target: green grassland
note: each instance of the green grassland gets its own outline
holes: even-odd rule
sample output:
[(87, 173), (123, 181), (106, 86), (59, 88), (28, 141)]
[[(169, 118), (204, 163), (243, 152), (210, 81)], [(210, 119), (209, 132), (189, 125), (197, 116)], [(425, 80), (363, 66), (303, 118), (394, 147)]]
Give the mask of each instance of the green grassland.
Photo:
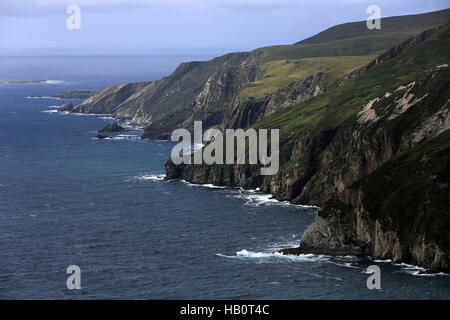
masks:
[(247, 87), (241, 90), (238, 94), (244, 97), (254, 96), (255, 97), (275, 91), (290, 84), (295, 81), (300, 80), (319, 72), (323, 72), (327, 74), (325, 87), (329, 87), (346, 74), (358, 68), (367, 64), (375, 58), (380, 52), (363, 56), (347, 56), (325, 57), (306, 58), (290, 60), (277, 60), (268, 62), (260, 67), (265, 77), (261, 80), (249, 83)]
[(450, 132), (446, 131), (435, 139), (427, 143), (423, 143), (399, 154), (354, 186), (361, 186), (364, 190), (363, 202), (366, 209), (370, 212), (373, 219), (377, 219), (399, 231), (401, 241), (403, 245), (413, 245), (420, 234), (426, 234), (426, 241), (432, 241), (438, 244), (441, 249), (450, 250), (450, 239), (447, 234), (450, 227), (450, 220), (448, 216), (448, 209), (450, 205), (450, 198), (448, 194), (448, 183), (450, 176)]
[(381, 29), (369, 30), (366, 25), (366, 21), (361, 21), (343, 24), (334, 26), (309, 38), (292, 45), (283, 45), (266, 47), (254, 50), (261, 53), (263, 62), (275, 60), (292, 59), (299, 59), (309, 57), (352, 56), (366, 55), (377, 51), (384, 50), (397, 44), (419, 33), (447, 23), (450, 19), (450, 9), (433, 12), (424, 14), (383, 18), (381, 19)]
[(247, 87), (241, 90), (238, 94), (244, 97), (252, 96), (256, 97), (276, 90), (286, 86), (295, 81), (303, 79), (317, 72), (323, 72), (327, 74), (327, 79), (325, 85), (326, 90), (339, 78), (357, 68), (368, 63), (380, 53), (422, 32), (447, 23), (450, 19), (450, 9), (426, 14), (386, 18), (382, 19), (382, 28), (378, 30), (369, 30), (364, 21), (343, 24), (332, 27), (314, 36), (292, 45), (282, 45), (265, 47), (254, 50), (253, 54), (261, 56), (259, 63), (263, 76), (261, 80), (249, 83)]
[[(309, 100), (290, 106), (267, 117), (253, 125), (254, 128), (275, 128), (280, 129), (280, 143), (288, 145), (297, 140), (303, 129), (307, 128), (313, 132), (318, 133), (336, 128), (347, 122), (349, 123), (355, 120), (356, 114), (367, 101), (383, 94), (388, 91), (392, 92), (401, 84), (415, 79), (421, 71), (450, 61), (450, 26), (448, 25), (434, 34), (427, 41), (415, 48), (408, 51), (396, 58), (374, 67), (370, 72), (342, 87), (337, 87)], [(285, 147), (287, 153), (289, 148)]]

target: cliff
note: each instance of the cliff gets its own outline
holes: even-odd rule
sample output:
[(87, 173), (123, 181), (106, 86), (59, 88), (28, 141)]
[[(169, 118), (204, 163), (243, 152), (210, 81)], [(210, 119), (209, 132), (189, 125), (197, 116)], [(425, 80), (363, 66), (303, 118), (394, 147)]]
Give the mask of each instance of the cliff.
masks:
[(332, 255), (369, 255), (376, 259), (390, 259), (395, 263), (406, 262), (425, 267), (432, 272), (450, 272), (450, 242), (448, 236), (450, 225), (449, 211), (450, 199), (449, 195), (450, 163), (450, 129), (436, 138), (399, 154), (388, 161), (375, 171), (349, 187), (336, 199), (328, 200), (319, 211), (315, 220), (303, 234), (300, 247), (281, 250), (285, 254), (318, 253)]
[[(450, 217), (448, 202), (448, 141), (450, 125), (449, 108), (449, 47), (450, 27), (446, 26), (434, 32), (423, 33), (387, 51), (355, 78), (314, 97), (278, 110), (252, 125), (255, 128), (280, 128), (280, 170), (275, 176), (260, 176), (258, 166), (242, 165), (174, 165), (169, 160), (166, 165), (167, 179), (181, 178), (194, 183), (208, 183), (249, 188), (259, 187), (262, 191), (273, 194), (276, 198), (302, 204), (313, 204), (321, 207), (315, 221), (303, 235), (300, 247), (282, 251), (284, 253), (322, 253), (342, 255), (369, 255), (376, 258), (391, 258), (397, 262), (413, 263), (435, 271), (450, 271), (448, 262), (449, 250), (447, 233)], [(245, 119), (239, 125), (249, 124), (243, 116), (228, 119)]]

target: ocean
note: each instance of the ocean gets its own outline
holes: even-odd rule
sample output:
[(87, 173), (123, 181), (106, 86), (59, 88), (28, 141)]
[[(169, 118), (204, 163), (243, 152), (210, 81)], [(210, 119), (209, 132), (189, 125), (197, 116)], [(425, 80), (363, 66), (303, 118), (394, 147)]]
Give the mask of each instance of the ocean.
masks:
[[(181, 61), (210, 59), (206, 56), (183, 55), (153, 56), (69, 56), (0, 58), (0, 79), (21, 79), (52, 80), (42, 83), (0, 84), (0, 299), (450, 299), (450, 277), (446, 275), (418, 275), (419, 269), (413, 266), (393, 264), (389, 261), (374, 261), (368, 258), (322, 256), (318, 255), (284, 256), (274, 253), (278, 249), (298, 245), (303, 232), (313, 220), (317, 209), (279, 202), (257, 191), (194, 185), (179, 181), (164, 181), (164, 166), (173, 146), (173, 142), (140, 140), (141, 131), (137, 128), (104, 140), (95, 139), (97, 130), (115, 121), (109, 117), (57, 113), (55, 108), (68, 101), (50, 98), (63, 89), (97, 89), (112, 84), (157, 79), (171, 73)], [(66, 285), (68, 265), (78, 265), (81, 271), (81, 290), (69, 290)], [(366, 283), (370, 264), (381, 268), (381, 290), (368, 290)]]

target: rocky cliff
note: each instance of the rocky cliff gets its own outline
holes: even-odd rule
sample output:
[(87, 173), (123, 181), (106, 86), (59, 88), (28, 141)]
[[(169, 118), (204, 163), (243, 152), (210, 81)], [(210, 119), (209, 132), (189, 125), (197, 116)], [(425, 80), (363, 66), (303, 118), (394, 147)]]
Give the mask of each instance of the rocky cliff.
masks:
[[(448, 262), (449, 250), (447, 233), (450, 217), (448, 202), (448, 141), (450, 125), (449, 109), (450, 91), (449, 52), (449, 25), (436, 31), (423, 34), (383, 54), (376, 64), (367, 69), (357, 78), (308, 100), (283, 108), (255, 123), (254, 128), (279, 128), (281, 133), (280, 150), (281, 169), (275, 176), (260, 176), (258, 166), (242, 165), (174, 165), (169, 160), (166, 166), (167, 179), (180, 178), (195, 183), (208, 183), (249, 188), (259, 187), (264, 192), (271, 193), (277, 198), (297, 203), (318, 205), (322, 208), (315, 221), (304, 234), (299, 248), (282, 251), (286, 253), (313, 253), (370, 255), (377, 258), (391, 258), (395, 261), (413, 263), (435, 271), (450, 271)], [(234, 117), (240, 125), (248, 124), (245, 119), (256, 112), (266, 113), (263, 106), (260, 111), (256, 105), (254, 109), (239, 108), (248, 111), (244, 117)]]

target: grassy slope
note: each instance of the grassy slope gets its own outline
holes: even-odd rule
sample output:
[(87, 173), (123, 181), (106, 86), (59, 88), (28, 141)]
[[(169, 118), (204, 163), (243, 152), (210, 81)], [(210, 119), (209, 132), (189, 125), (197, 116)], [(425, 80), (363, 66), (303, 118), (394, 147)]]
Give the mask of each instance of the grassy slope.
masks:
[(328, 75), (325, 87), (331, 86), (335, 80), (347, 73), (369, 62), (379, 53), (425, 30), (431, 29), (445, 23), (450, 20), (450, 10), (444, 10), (425, 14), (385, 18), (381, 22), (382, 30), (368, 30), (365, 21), (342, 24), (328, 29), (312, 37), (292, 45), (273, 46), (257, 49), (252, 52), (261, 54), (261, 69), (264, 73), (264, 78), (258, 81), (250, 83), (247, 88), (241, 90), (239, 94), (244, 97), (253, 96), (259, 96), (281, 88), (294, 81), (299, 80), (318, 72), (324, 72)]
[[(281, 151), (290, 152), (290, 145), (295, 141), (297, 134), (307, 127), (316, 133), (335, 128), (347, 122), (355, 121), (355, 115), (366, 102), (388, 91), (392, 92), (398, 85), (414, 77), (414, 70), (419, 71), (427, 67), (444, 63), (450, 61), (450, 26), (447, 26), (435, 34), (428, 40), (415, 49), (410, 50), (396, 59), (391, 60), (373, 68), (371, 72), (356, 80), (349, 82), (346, 86), (333, 89), (307, 101), (293, 105), (270, 116), (257, 123), (252, 127), (259, 128), (280, 128)], [(286, 158), (282, 155), (281, 159)]]
[(346, 74), (362, 66), (367, 64), (375, 58), (380, 52), (363, 56), (349, 56), (327, 57), (308, 58), (289, 60), (277, 60), (268, 62), (261, 66), (261, 69), (264, 73), (264, 79), (250, 83), (247, 87), (241, 90), (239, 94), (244, 97), (253, 96), (258, 96), (275, 91), (290, 84), (296, 80), (300, 80), (319, 72), (325, 72), (328, 76), (325, 85), (327, 88)]
[(418, 33), (447, 23), (450, 19), (450, 9), (435, 12), (417, 15), (383, 18), (381, 22), (381, 30), (371, 30), (367, 29), (365, 21), (349, 23), (338, 25), (328, 29), (312, 37), (299, 42), (293, 45), (288, 45), (274, 46), (257, 49), (263, 51), (263, 61), (268, 61), (286, 59), (298, 59), (308, 57), (360, 55), (364, 55), (391, 47)]

